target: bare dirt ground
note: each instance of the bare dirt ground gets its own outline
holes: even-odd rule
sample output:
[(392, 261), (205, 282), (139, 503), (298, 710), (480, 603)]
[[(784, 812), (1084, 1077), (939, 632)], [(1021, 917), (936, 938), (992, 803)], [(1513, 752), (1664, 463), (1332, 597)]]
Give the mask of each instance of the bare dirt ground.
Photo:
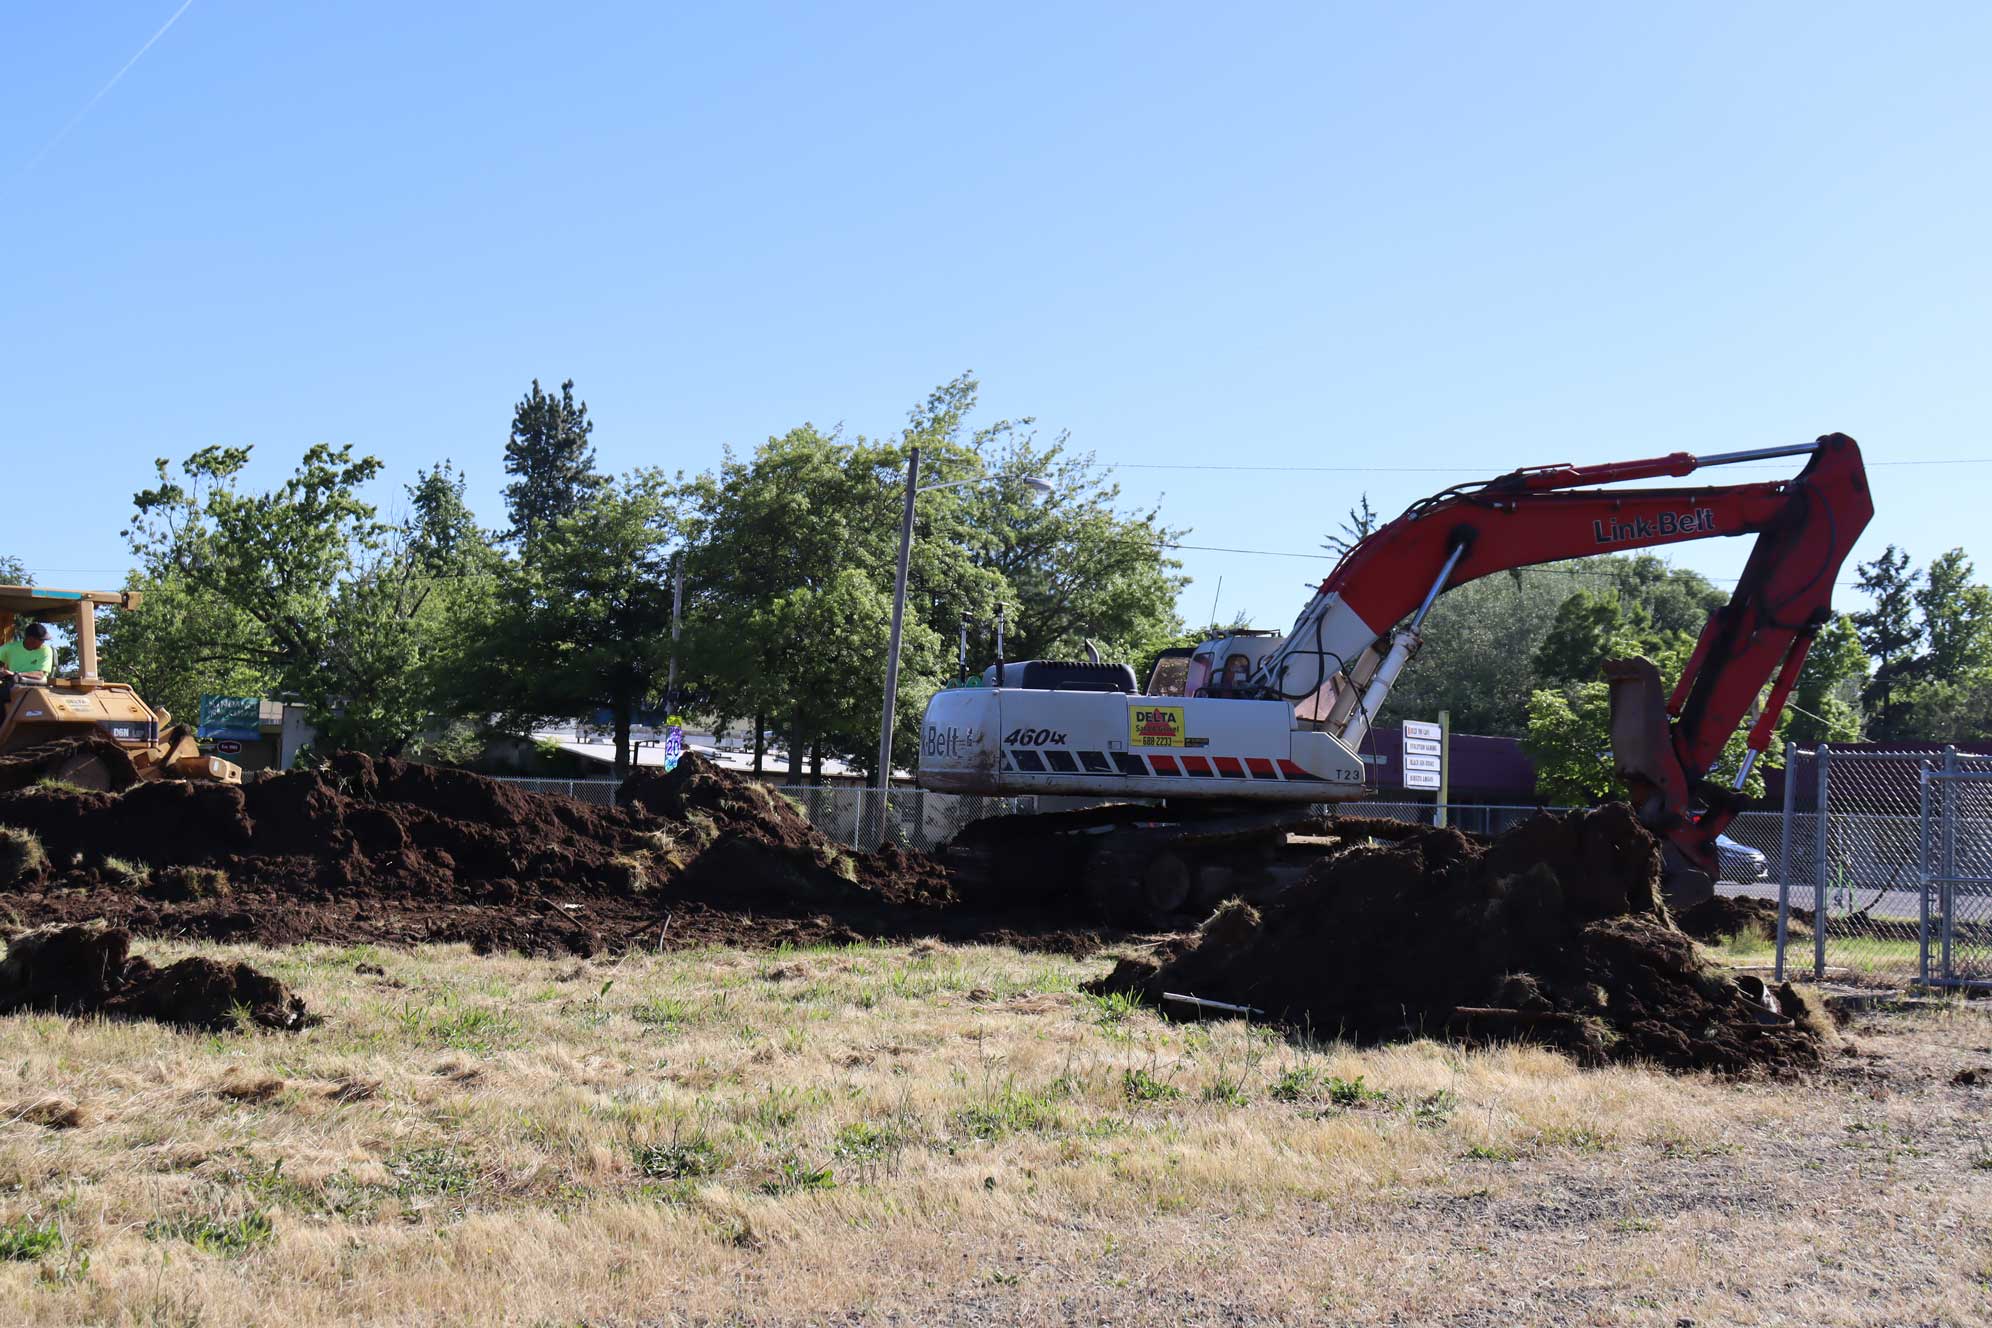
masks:
[(1301, 1044), (1235, 1022), (1173, 1025), (1123, 998), (1080, 993), (1111, 961), (924, 942), (779, 951), (699, 950), (587, 960), (473, 954), (466, 948), (200, 947), (256, 964), (297, 990), (326, 1022), (299, 1032), (180, 1033), (160, 1025), (19, 1014), (0, 1019), (0, 1306), (19, 1324), (1353, 1324), (1980, 1324), (1992, 1317), (1992, 1015), (1965, 1005), (1859, 1016), (1823, 1069), (1794, 1080), (1737, 1082), (1623, 1066), (1588, 1071), (1543, 1048)]

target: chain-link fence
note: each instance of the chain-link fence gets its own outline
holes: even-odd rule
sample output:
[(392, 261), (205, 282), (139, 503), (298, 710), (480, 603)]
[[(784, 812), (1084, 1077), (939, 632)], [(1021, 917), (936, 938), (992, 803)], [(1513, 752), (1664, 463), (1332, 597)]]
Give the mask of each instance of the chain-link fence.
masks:
[(1951, 756), (1942, 769), (1928, 769), (1922, 774), (1921, 809), (1923, 847), (1923, 913), (1920, 922), (1920, 978), (1925, 984), (1952, 987), (1992, 987), (1992, 760)]
[[(1983, 832), (1987, 811), (1976, 792), (1992, 772), (1992, 758), (1941, 752), (1844, 749), (1822, 743), (1817, 751), (1788, 747), (1785, 810), (1778, 854), (1778, 971), (1827, 977), (1946, 980), (1960, 958), (1992, 959), (1992, 889), (1968, 878), (1992, 875), (1992, 841)], [(1932, 947), (1950, 944), (1951, 958), (1931, 962)], [(1935, 803), (1926, 808), (1926, 786), (1933, 777), (1939, 781)], [(1954, 850), (1947, 871), (1943, 843)]]
[(500, 776), (500, 781), (529, 792), (563, 796), (596, 806), (613, 806), (619, 782), (612, 778), (576, 779)]

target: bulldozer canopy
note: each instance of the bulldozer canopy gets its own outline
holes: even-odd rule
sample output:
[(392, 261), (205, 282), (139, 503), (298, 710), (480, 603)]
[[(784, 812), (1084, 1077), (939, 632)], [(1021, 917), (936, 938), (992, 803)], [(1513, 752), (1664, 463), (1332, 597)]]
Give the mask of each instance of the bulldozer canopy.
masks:
[(75, 619), (84, 605), (107, 605), (122, 608), (137, 608), (140, 598), (139, 593), (130, 591), (80, 591), (20, 586), (0, 586), (0, 613), (13, 614), (22, 619), (58, 621)]

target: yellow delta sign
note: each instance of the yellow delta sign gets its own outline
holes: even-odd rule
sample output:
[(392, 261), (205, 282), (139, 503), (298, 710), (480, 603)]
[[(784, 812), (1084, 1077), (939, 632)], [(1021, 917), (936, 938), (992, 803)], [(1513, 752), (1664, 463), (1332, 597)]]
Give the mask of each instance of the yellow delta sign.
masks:
[(1179, 747), (1185, 745), (1184, 707), (1178, 706), (1137, 706), (1130, 709), (1130, 745), (1134, 747)]

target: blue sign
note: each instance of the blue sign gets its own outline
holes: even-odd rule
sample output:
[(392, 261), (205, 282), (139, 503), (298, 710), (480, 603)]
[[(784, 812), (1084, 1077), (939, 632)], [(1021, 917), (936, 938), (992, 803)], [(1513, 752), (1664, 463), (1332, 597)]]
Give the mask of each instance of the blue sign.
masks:
[(226, 697), (203, 694), (200, 698), (197, 738), (202, 741), (220, 740), (253, 741), (261, 737), (260, 722), (261, 700), (254, 697)]

